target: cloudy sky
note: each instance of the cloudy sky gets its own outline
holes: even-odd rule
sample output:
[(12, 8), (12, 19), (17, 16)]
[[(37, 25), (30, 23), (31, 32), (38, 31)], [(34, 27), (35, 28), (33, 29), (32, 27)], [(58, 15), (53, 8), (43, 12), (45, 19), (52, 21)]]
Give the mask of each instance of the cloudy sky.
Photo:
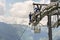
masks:
[[(33, 7), (32, 3), (34, 2), (43, 3), (49, 3), (51, 1), (49, 0), (0, 0), (0, 22), (4, 22), (10, 24), (23, 24), (28, 25), (29, 20), (28, 16), (30, 12), (33, 12)], [(53, 39), (56, 35), (57, 33), (58, 38), (60, 35), (59, 36), (60, 31), (59, 29), (60, 29), (60, 28), (54, 30), (53, 31), (53, 36), (54, 34)], [(44, 18), (41, 22), (43, 25), (43, 23), (46, 24), (46, 20), (48, 19)], [(40, 38), (43, 40), (46, 38)], [(43, 30), (41, 31), (47, 31), (45, 30), (41, 29)], [(56, 30), (59, 30), (59, 31), (56, 32)]]
[[(1, 20), (1, 22), (11, 23), (10, 24), (28, 24), (29, 21), (28, 16), (30, 12), (33, 12), (33, 5), (32, 4), (33, 2), (38, 2), (38, 3), (46, 3), (46, 2), (49, 3), (50, 2), (50, 0), (0, 0), (0, 16), (1, 17), (0, 20)], [(44, 21), (44, 22), (46, 22)], [(14, 20), (13, 19), (14, 19)], [(42, 22), (43, 23), (43, 22)], [(46, 24), (46, 23), (45, 24)]]

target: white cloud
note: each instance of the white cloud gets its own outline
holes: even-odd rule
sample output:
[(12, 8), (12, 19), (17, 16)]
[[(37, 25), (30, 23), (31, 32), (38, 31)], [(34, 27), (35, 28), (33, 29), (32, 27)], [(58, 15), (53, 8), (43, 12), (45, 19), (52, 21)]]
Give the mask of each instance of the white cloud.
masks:
[(18, 2), (11, 5), (10, 13), (12, 17), (13, 17), (17, 18), (16, 22), (17, 20), (17, 24), (24, 24), (28, 25), (29, 21), (28, 16), (29, 18), (29, 13), (32, 12), (33, 12), (33, 4), (32, 6), (33, 1), (29, 0), (29, 1), (22, 2)]
[[(32, 6), (33, 1), (31, 0), (23, 2), (18, 2), (11, 5), (10, 14), (12, 15), (10, 16), (22, 18), (22, 20), (29, 19), (28, 18), (28, 16), (30, 12), (33, 12), (33, 4)], [(40, 22), (45, 25), (47, 24), (47, 21), (44, 19)], [(41, 0), (40, 3), (44, 2), (45, 4), (45, 1), (43, 0), (44, 1)], [(28, 21), (29, 20), (27, 20), (27, 21)]]
[(0, 0), (0, 15), (4, 15), (5, 9), (5, 2), (2, 1), (4, 0)]
[(24, 2), (19, 2), (12, 4), (10, 11), (11, 15), (12, 16), (24, 18), (27, 18), (31, 10), (32, 11), (33, 11), (33, 7), (32, 3), (34, 2), (30, 1), (26, 1)]
[[(18, 2), (10, 5), (11, 7), (10, 11), (11, 17), (8, 17), (0, 16), (0, 20), (3, 22), (13, 24), (17, 23), (15, 24), (27, 24), (28, 26), (28, 20), (29, 22), (28, 16), (30, 12), (33, 12), (33, 4), (32, 6), (33, 1), (31, 0), (23, 2)], [(40, 22), (45, 25), (46, 23), (45, 24), (46, 20), (45, 21), (44, 19)], [(1, 3), (0, 1), (0, 4), (3, 8), (5, 4), (3, 2)]]
[(27, 19), (23, 18), (13, 17), (9, 16), (11, 17), (1, 16), (0, 17), (0, 22), (3, 22), (9, 24), (21, 24), (28, 25), (28, 21), (27, 20), (29, 19), (25, 18)]
[(28, 25), (28, 18), (27, 18), (29, 13), (32, 9), (32, 1), (28, 1), (22, 2), (20, 4), (20, 2), (12, 4), (11, 7), (10, 12), (12, 16), (6, 17), (7, 16), (3, 16), (4, 12), (5, 5), (4, 0), (0, 0), (0, 22), (4, 22), (10, 24), (24, 24)]
[(10, 17), (0, 16), (0, 22), (11, 23), (12, 22), (13, 23), (14, 22), (13, 17)]

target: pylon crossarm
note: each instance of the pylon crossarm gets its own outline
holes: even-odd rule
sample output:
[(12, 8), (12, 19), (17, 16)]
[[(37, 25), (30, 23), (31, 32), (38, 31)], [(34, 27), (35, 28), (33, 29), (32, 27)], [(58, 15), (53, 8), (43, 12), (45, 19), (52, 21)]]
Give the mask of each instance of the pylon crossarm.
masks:
[(57, 3), (56, 2), (52, 2), (46, 6), (43, 10), (43, 11), (46, 10), (50, 9), (52, 7), (57, 5)]
[(56, 9), (56, 6), (53, 7), (48, 10), (45, 10), (42, 14), (41, 12), (42, 18), (47, 15), (52, 13), (48, 13)]
[[(54, 6), (48, 10), (46, 10), (42, 12), (41, 13), (42, 17), (40, 18), (42, 18), (46, 15), (47, 15), (49, 11), (55, 8), (57, 6)], [(34, 20), (35, 22), (35, 17), (40, 15), (40, 11), (39, 13), (34, 13), (32, 17), (32, 24)]]
[[(52, 15), (56, 13), (52, 13), (53, 11), (58, 9), (59, 8), (60, 8), (58, 5), (57, 7), (57, 3), (52, 4), (51, 2), (50, 5), (49, 5), (42, 11), (38, 12), (34, 12), (32, 16), (32, 23), (31, 21), (32, 25), (36, 26), (42, 19), (44, 17), (47, 15)], [(36, 20), (36, 16), (40, 16), (38, 17), (37, 18), (37, 23)]]
[(42, 13), (41, 14), (41, 18), (40, 16), (41, 19), (38, 18), (37, 17), (38, 21), (36, 22), (37, 21), (33, 22), (34, 27), (35, 26), (39, 23), (39, 20), (40, 22), (42, 18), (45, 16), (50, 14), (51, 15), (53, 13), (48, 13), (53, 11), (58, 7), (54, 6), (53, 7), (48, 10), (47, 10)]

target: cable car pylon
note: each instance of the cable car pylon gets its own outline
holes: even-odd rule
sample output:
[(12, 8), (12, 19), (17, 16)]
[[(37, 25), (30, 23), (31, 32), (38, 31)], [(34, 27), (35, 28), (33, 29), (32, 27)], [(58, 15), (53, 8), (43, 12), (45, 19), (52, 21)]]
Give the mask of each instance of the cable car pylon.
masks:
[[(54, 25), (51, 25), (52, 23), (51, 23), (51, 16), (53, 16), (53, 15), (60, 15), (59, 11), (58, 13), (55, 13), (53, 11), (57, 10), (58, 11), (58, 9), (60, 9), (60, 7), (59, 7), (59, 3), (56, 2), (51, 4), (45, 4), (46, 8), (43, 11), (42, 8), (44, 6), (44, 4), (35, 4), (34, 2), (33, 4), (35, 6), (36, 5), (38, 9), (39, 8), (39, 10), (37, 9), (36, 12), (33, 13), (31, 17), (31, 21), (29, 21), (31, 25), (32, 24), (32, 26), (37, 26), (41, 20), (46, 16), (48, 17), (47, 27), (48, 26), (48, 36), (49, 36), (49, 40), (52, 40), (52, 28), (53, 28), (53, 26), (55, 26), (57, 23), (60, 24), (60, 20), (58, 19), (56, 23), (54, 23)], [(54, 4), (53, 6), (52, 4)], [(34, 31), (36, 30), (34, 29)], [(59, 21), (59, 23), (58, 22)], [(41, 10), (42, 10), (42, 11)], [(53, 13), (52, 12), (53, 12)], [(37, 32), (37, 31), (36, 31)]]

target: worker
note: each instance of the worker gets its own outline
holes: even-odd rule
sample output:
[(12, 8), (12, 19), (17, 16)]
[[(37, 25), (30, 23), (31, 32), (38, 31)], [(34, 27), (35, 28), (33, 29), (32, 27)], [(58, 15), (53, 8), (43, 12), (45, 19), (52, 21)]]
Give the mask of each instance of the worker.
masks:
[(29, 18), (29, 26), (31, 22), (31, 17), (32, 15), (30, 11)]
[[(40, 10), (38, 7), (34, 9), (34, 12), (35, 14), (39, 12)], [(38, 15), (35, 16), (36, 21), (37, 23), (37, 19)]]
[(34, 11), (35, 13), (40, 11), (40, 9), (39, 8), (35, 8)]

